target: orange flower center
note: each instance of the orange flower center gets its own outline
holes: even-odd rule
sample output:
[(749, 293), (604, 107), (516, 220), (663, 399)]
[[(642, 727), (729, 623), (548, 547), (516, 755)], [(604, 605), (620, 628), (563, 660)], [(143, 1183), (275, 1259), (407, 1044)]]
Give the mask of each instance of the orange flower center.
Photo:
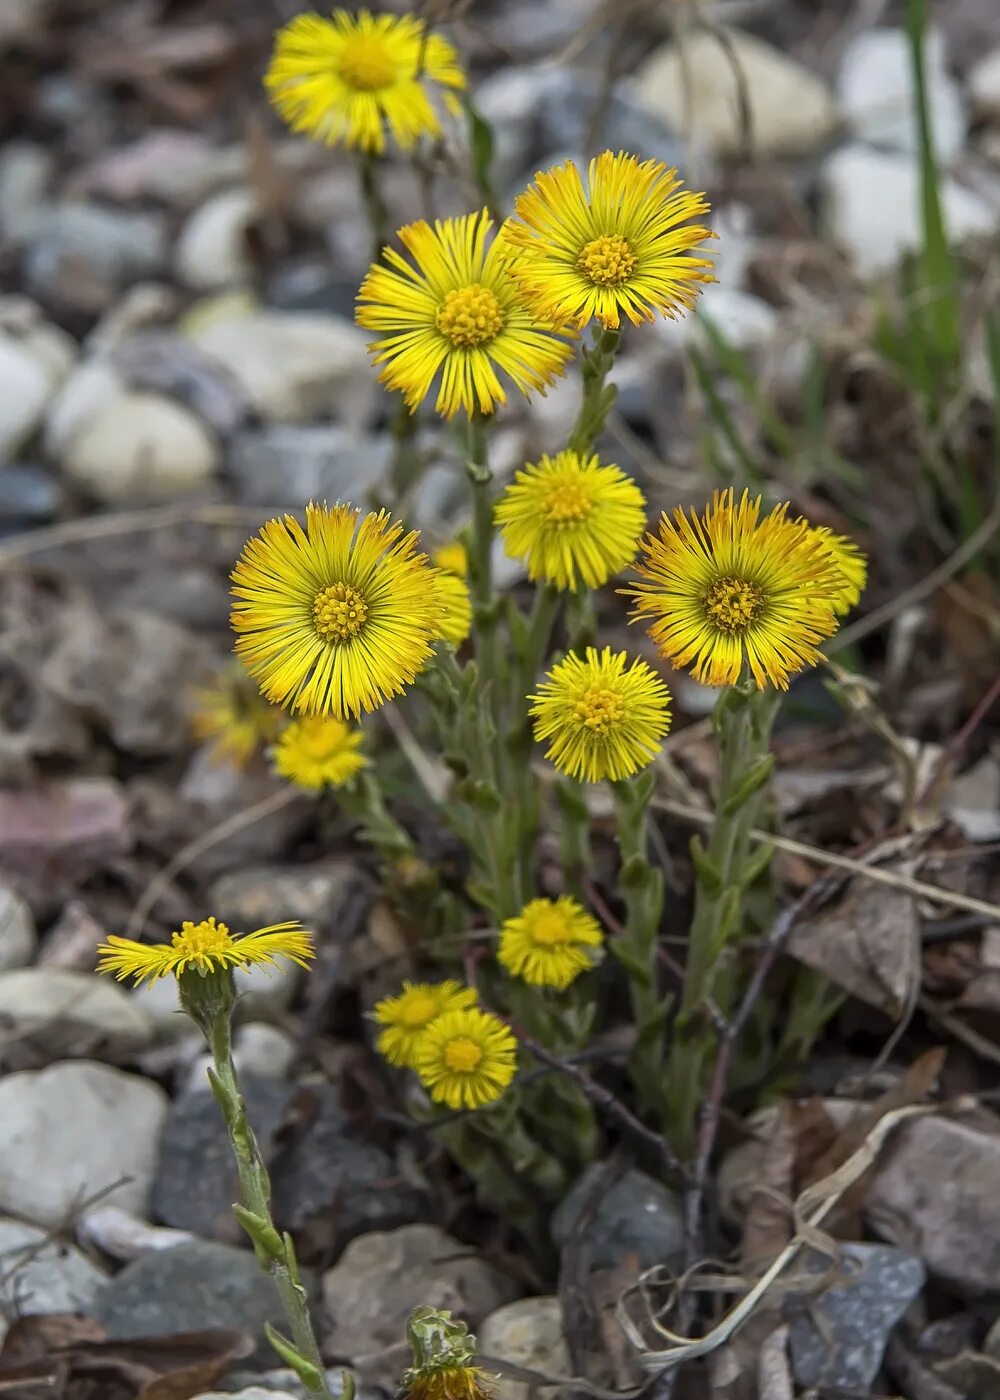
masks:
[(577, 268), (589, 281), (599, 286), (619, 286), (626, 282), (635, 270), (637, 259), (629, 241), (620, 235), (602, 235), (585, 245), (577, 260)]
[(607, 733), (622, 720), (624, 713), (624, 705), (620, 695), (609, 689), (593, 684), (576, 703), (574, 707), (574, 714), (578, 721), (593, 732), (602, 735)]
[(483, 1050), (475, 1041), (468, 1037), (457, 1037), (446, 1044), (443, 1055), (446, 1068), (453, 1073), (471, 1074), (478, 1068), (483, 1057)]
[(733, 577), (725, 577), (713, 583), (704, 599), (704, 606), (708, 619), (720, 630), (731, 633), (742, 631), (750, 627), (760, 614), (764, 605), (764, 595), (756, 585), (745, 580)]
[(339, 75), (347, 85), (360, 91), (373, 92), (391, 86), (395, 81), (397, 74), (396, 63), (385, 47), (369, 37), (358, 37), (345, 43), (338, 66)]
[(473, 348), (493, 340), (505, 326), (505, 316), (494, 292), (478, 283), (473, 283), (465, 287), (448, 292), (436, 312), (437, 329), (458, 348)]
[(360, 633), (368, 617), (368, 607), (362, 595), (351, 585), (341, 582), (329, 586), (316, 595), (312, 609), (314, 624), (318, 633), (327, 640), (336, 643), (348, 641)]

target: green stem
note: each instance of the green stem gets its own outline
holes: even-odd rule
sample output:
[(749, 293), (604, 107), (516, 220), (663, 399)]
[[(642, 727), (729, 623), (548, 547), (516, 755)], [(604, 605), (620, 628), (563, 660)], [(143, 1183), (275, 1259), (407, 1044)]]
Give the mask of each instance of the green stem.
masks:
[(539, 794), (532, 766), (532, 749), (533, 745), (528, 696), (533, 691), (559, 609), (561, 595), (551, 584), (543, 583), (536, 590), (532, 610), (518, 657), (513, 668), (515, 693), (511, 697), (511, 724), (507, 738), (511, 800), (506, 813), (506, 820), (513, 827), (511, 844), (516, 853), (515, 885), (520, 907), (528, 897), (533, 884), (536, 845), (540, 816)]
[(359, 158), (358, 167), (360, 194), (365, 207), (372, 236), (372, 262), (378, 262), (385, 246), (389, 241), (389, 224), (388, 213), (381, 190), (378, 168), (378, 156), (370, 152), (365, 152)]
[(590, 821), (583, 784), (573, 779), (560, 777), (555, 788), (561, 816), (561, 851), (563, 872), (569, 887), (577, 898), (583, 898), (582, 881), (583, 875), (590, 869), (592, 861), (590, 838)]
[(580, 409), (567, 443), (567, 449), (583, 455), (590, 454), (616, 398), (616, 387), (605, 383), (621, 341), (621, 330), (602, 329), (595, 326), (593, 344), (582, 356), (583, 396)]
[(466, 468), (472, 491), (472, 548), (469, 559), (471, 588), (474, 604), (476, 655), (481, 680), (488, 695), (494, 715), (498, 712), (500, 696), (498, 633), (498, 610), (492, 587), (493, 507), (491, 487), (492, 475), (488, 463), (485, 420), (481, 414), (473, 413), (468, 419)]

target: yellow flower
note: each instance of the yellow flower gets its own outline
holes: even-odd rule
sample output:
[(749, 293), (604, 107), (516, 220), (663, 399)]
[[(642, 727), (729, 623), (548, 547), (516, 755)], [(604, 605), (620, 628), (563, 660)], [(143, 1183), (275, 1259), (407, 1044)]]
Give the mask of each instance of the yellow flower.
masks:
[(495, 1016), (476, 1008), (445, 1011), (431, 1023), (419, 1038), (416, 1050), (416, 1069), (432, 1100), (454, 1109), (474, 1109), (499, 1099), (516, 1073), (516, 1041), (508, 1027)]
[(247, 935), (231, 935), (226, 925), (210, 917), (196, 924), (190, 921), (183, 921), (180, 932), (173, 932), (170, 944), (145, 944), (111, 934), (97, 950), (100, 955), (97, 972), (114, 974), (120, 982), (132, 976), (137, 986), (147, 980), (151, 985), (164, 976), (173, 975), (179, 980), (185, 972), (195, 972), (203, 976), (232, 967), (244, 967), (254, 964), (277, 966), (276, 957), (284, 957), (304, 968), (315, 955), (311, 934), (303, 930), (298, 921), (288, 921), (265, 927)]
[(406, 1372), (401, 1389), (402, 1400), (491, 1400), (495, 1393), (489, 1382), (490, 1378), (481, 1368), (470, 1366), (438, 1366), (419, 1372)]
[(507, 970), (530, 984), (565, 989), (579, 974), (593, 967), (595, 957), (591, 950), (600, 947), (604, 937), (597, 922), (582, 906), (569, 896), (564, 895), (555, 900), (540, 898), (526, 904), (519, 915), (506, 921), (501, 927), (498, 959)]
[(384, 512), (363, 515), (352, 506), (307, 505), (305, 530), (293, 516), (268, 521), (246, 545), (233, 573), (232, 625), (237, 635), (235, 651), (270, 700), (307, 715), (332, 715), (340, 720), (374, 710), (405, 689), (431, 655), (431, 642), (438, 633), (440, 613), (432, 568), (416, 550), (418, 538)]
[(502, 371), (522, 394), (543, 389), (562, 373), (573, 349), (526, 309), (499, 242), (486, 246), (492, 222), (485, 211), (429, 224), (423, 220), (401, 228), (397, 234), (413, 263), (391, 247), (383, 251), (387, 265), (373, 265), (360, 288), (356, 318), (359, 326), (385, 334), (370, 346), (374, 364), (381, 366), (380, 380), (392, 389), (401, 391), (411, 412), (425, 399), (440, 374), (435, 409), (449, 420), (459, 411), (489, 413), (507, 398), (497, 373)]
[(816, 527), (814, 532), (825, 544), (844, 577), (843, 586), (830, 597), (834, 611), (838, 616), (843, 616), (859, 603), (867, 578), (867, 558), (854, 541), (847, 537), (836, 534), (827, 527)]
[(404, 982), (401, 994), (380, 1000), (374, 1007), (375, 1020), (386, 1027), (378, 1036), (376, 1048), (390, 1064), (415, 1069), (417, 1046), (420, 1038), (432, 1021), (445, 1012), (474, 1007), (476, 999), (475, 991), (451, 979), (436, 984)]
[(432, 562), (440, 569), (464, 579), (468, 576), (468, 554), (465, 544), (456, 539), (441, 546), (432, 554)]
[(553, 458), (544, 454), (538, 464), (527, 464), (509, 485), (494, 510), (509, 556), (524, 560), (531, 581), (545, 580), (562, 590), (600, 587), (614, 574), (632, 562), (645, 525), (645, 499), (634, 481), (613, 464), (601, 465), (596, 455), (585, 457), (566, 449)]
[(573, 161), (538, 174), (533, 185), (514, 200), (515, 215), (503, 225), (502, 239), (517, 256), (512, 268), (538, 315), (584, 326), (595, 316), (605, 328), (618, 329), (622, 313), (634, 324), (653, 320), (657, 311), (670, 318), (692, 308), (701, 285), (712, 280), (710, 260), (696, 254), (697, 244), (713, 236), (710, 229), (686, 222), (710, 209), (703, 195), (685, 190), (676, 172), (657, 162), (607, 150), (590, 161), (587, 189)]
[(655, 755), (670, 726), (669, 691), (664, 683), (643, 660), (635, 659), (626, 671), (627, 657), (624, 652), (614, 654), (608, 646), (601, 653), (589, 646), (583, 658), (572, 653), (550, 670), (537, 695), (530, 696), (536, 741), (550, 741), (546, 756), (566, 775), (591, 782), (624, 779), (648, 764)]
[(469, 590), (463, 579), (456, 574), (437, 568), (434, 583), (442, 612), (437, 625), (437, 634), (454, 647), (459, 647), (469, 635), (472, 627), (472, 602)]
[(192, 716), (192, 728), (198, 740), (211, 740), (213, 756), (237, 769), (242, 768), (255, 753), (277, 737), (283, 720), (281, 712), (265, 700), (239, 664), (231, 664), (210, 684), (199, 689), (194, 697), (196, 707)]
[(386, 126), (400, 148), (410, 149), (421, 136), (440, 136), (442, 128), (431, 98), (441, 89), (450, 111), (459, 110), (451, 90), (465, 89), (466, 79), (453, 46), (439, 35), (425, 32), (424, 22), (412, 15), (372, 14), (364, 9), (353, 15), (338, 8), (329, 20), (315, 14), (300, 14), (276, 33), (274, 52), (264, 82), (273, 105), (292, 130), (305, 133), (330, 145), (342, 144), (370, 152), (382, 153), (386, 144)]
[(735, 685), (747, 667), (759, 689), (768, 683), (787, 690), (790, 675), (820, 659), (815, 645), (835, 633), (834, 599), (845, 590), (845, 577), (826, 542), (803, 520), (788, 520), (787, 505), (779, 505), (760, 521), (761, 498), (751, 499), (746, 491), (737, 504), (732, 489), (716, 493), (703, 516), (675, 509), (672, 522), (664, 513), (657, 536), (646, 536), (643, 562), (636, 567), (646, 582), (622, 591), (636, 599), (635, 617), (651, 618), (650, 635), (663, 655), (679, 666), (690, 666), (695, 679), (712, 686)]
[(274, 750), (274, 765), (278, 774), (304, 789), (317, 791), (325, 787), (339, 787), (348, 782), (367, 765), (367, 760), (361, 752), (362, 734), (342, 721), (333, 717), (315, 716), (293, 721), (283, 732)]

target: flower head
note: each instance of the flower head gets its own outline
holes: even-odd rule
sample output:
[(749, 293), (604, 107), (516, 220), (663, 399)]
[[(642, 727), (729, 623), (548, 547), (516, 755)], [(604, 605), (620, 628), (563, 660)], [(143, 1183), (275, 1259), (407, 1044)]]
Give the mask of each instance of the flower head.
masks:
[(314, 956), (312, 935), (302, 929), (298, 921), (288, 921), (269, 926), (245, 935), (231, 935), (226, 925), (211, 917), (198, 923), (183, 921), (180, 931), (172, 933), (170, 944), (145, 944), (111, 934), (97, 950), (100, 955), (97, 972), (114, 974), (120, 982), (132, 976), (137, 986), (146, 980), (151, 984), (169, 974), (179, 979), (190, 971), (205, 976), (217, 971), (254, 964), (277, 966), (276, 957), (284, 957), (304, 968)]
[(406, 1329), (413, 1354), (413, 1364), (404, 1371), (399, 1393), (400, 1400), (487, 1400), (493, 1393), (482, 1370), (475, 1366), (476, 1340), (464, 1322), (453, 1318), (451, 1312), (422, 1305), (413, 1310)]
[(462, 577), (438, 567), (434, 572), (434, 583), (441, 611), (437, 627), (438, 635), (452, 646), (459, 647), (469, 636), (472, 625), (472, 602), (469, 589)]
[(827, 527), (816, 527), (813, 532), (823, 541), (836, 564), (840, 569), (844, 579), (843, 586), (830, 597), (835, 614), (842, 616), (849, 612), (859, 601), (867, 580), (867, 558), (854, 541), (848, 537), (836, 534)]
[(596, 455), (584, 456), (566, 449), (553, 458), (543, 454), (539, 463), (527, 465), (507, 488), (494, 510), (509, 557), (524, 559), (531, 581), (545, 580), (562, 590), (599, 587), (634, 559), (637, 544), (645, 527), (645, 500), (636, 483), (615, 465), (601, 465)]
[(233, 573), (232, 627), (237, 634), (236, 651), (269, 700), (306, 715), (331, 715), (340, 720), (374, 710), (408, 686), (429, 657), (441, 618), (433, 572), (424, 555), (416, 552), (418, 537), (382, 512), (364, 515), (354, 507), (307, 505), (305, 530), (293, 516), (270, 520), (246, 545)]
[(366, 766), (367, 760), (361, 752), (362, 734), (341, 720), (327, 716), (310, 716), (291, 722), (283, 732), (274, 750), (274, 765), (277, 773), (303, 789), (317, 791), (327, 787), (341, 787)]
[(199, 689), (194, 696), (195, 708), (192, 717), (192, 728), (197, 739), (211, 741), (214, 756), (236, 768), (241, 768), (262, 748), (277, 737), (283, 721), (281, 711), (267, 702), (241, 666), (234, 663), (224, 669), (212, 683)]
[(377, 1037), (376, 1048), (392, 1065), (415, 1068), (418, 1041), (429, 1025), (444, 1012), (465, 1009), (475, 1006), (476, 992), (450, 979), (436, 984), (403, 982), (403, 990), (397, 995), (380, 1000), (374, 1007), (374, 1018), (386, 1028)]
[(530, 984), (565, 989), (580, 973), (592, 968), (595, 959), (593, 950), (599, 948), (603, 940), (602, 931), (596, 920), (572, 898), (564, 895), (555, 900), (541, 898), (530, 901), (516, 917), (508, 919), (501, 927), (498, 959), (507, 970)]
[(653, 320), (656, 312), (672, 317), (692, 308), (701, 284), (711, 281), (711, 262), (694, 250), (712, 234), (710, 229), (687, 222), (709, 210), (704, 195), (683, 189), (676, 171), (657, 162), (607, 150), (590, 161), (586, 188), (573, 161), (537, 174), (533, 185), (514, 200), (514, 215), (503, 227), (502, 238), (516, 256), (512, 267), (527, 297), (539, 315), (584, 326), (595, 316), (606, 328), (618, 328), (622, 314), (634, 324)]
[(657, 536), (648, 535), (638, 571), (645, 581), (624, 591), (636, 600), (635, 618), (651, 618), (650, 635), (664, 656), (680, 666), (690, 666), (695, 679), (712, 686), (735, 685), (746, 667), (760, 689), (768, 683), (787, 690), (790, 675), (820, 659), (815, 646), (837, 630), (833, 601), (845, 589), (845, 576), (824, 539), (803, 520), (788, 520), (786, 505), (779, 505), (760, 520), (761, 501), (745, 492), (738, 503), (731, 489), (716, 493), (703, 516), (675, 509), (672, 520), (663, 515)]
[(669, 692), (665, 684), (644, 661), (637, 659), (626, 669), (628, 658), (624, 652), (613, 654), (609, 646), (600, 653), (591, 646), (582, 657), (572, 653), (552, 668), (536, 695), (530, 696), (536, 741), (550, 741), (546, 756), (566, 775), (591, 782), (623, 779), (650, 763), (670, 725)]
[(381, 366), (380, 378), (389, 388), (401, 391), (411, 411), (423, 401), (440, 375), (435, 409), (449, 420), (459, 411), (490, 413), (507, 398), (497, 373), (501, 372), (524, 394), (543, 389), (562, 373), (572, 352), (569, 344), (526, 308), (499, 242), (486, 246), (492, 222), (485, 211), (429, 224), (422, 220), (399, 229), (398, 236), (412, 262), (391, 247), (384, 250), (385, 265), (373, 265), (359, 290), (357, 324), (382, 334), (371, 346), (374, 364)]
[(433, 552), (432, 561), (437, 568), (465, 579), (468, 575), (468, 552), (464, 543), (460, 539), (455, 539), (441, 546)]
[(445, 1011), (433, 1021), (420, 1036), (416, 1049), (416, 1070), (433, 1100), (454, 1109), (474, 1109), (499, 1099), (516, 1073), (516, 1041), (508, 1027), (494, 1015), (476, 1008)]
[(412, 15), (372, 14), (365, 9), (353, 14), (338, 8), (329, 20), (315, 14), (300, 14), (277, 32), (274, 51), (264, 82), (273, 105), (292, 130), (305, 133), (330, 145), (341, 144), (371, 152), (382, 152), (386, 144), (386, 126), (400, 148), (410, 149), (421, 136), (439, 136), (442, 128), (431, 98), (441, 89), (450, 109), (457, 109), (453, 92), (467, 86), (454, 46), (439, 35), (426, 32), (424, 22)]

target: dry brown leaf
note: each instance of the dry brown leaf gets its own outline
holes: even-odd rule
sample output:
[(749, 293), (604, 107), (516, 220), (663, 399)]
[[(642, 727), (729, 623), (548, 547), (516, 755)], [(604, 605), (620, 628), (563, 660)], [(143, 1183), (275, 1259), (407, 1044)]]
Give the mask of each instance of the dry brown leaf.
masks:
[(768, 1264), (789, 1241), (793, 1232), (792, 1203), (794, 1193), (793, 1174), (797, 1149), (797, 1125), (793, 1106), (785, 1102), (779, 1107), (777, 1119), (766, 1143), (760, 1173), (753, 1185), (744, 1221), (741, 1245), (741, 1260), (748, 1270), (753, 1270), (757, 1264)]

